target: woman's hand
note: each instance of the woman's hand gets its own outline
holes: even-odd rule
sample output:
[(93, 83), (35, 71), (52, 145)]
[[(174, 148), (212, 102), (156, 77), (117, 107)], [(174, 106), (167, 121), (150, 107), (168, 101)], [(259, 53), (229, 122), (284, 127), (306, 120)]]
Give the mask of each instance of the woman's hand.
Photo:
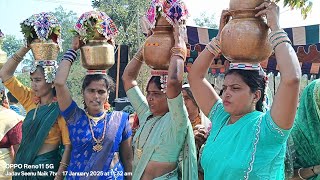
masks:
[(72, 44), (72, 49), (76, 51), (79, 49), (80, 49), (80, 46), (81, 48), (84, 44), (82, 40), (81, 41), (79, 36), (75, 36), (73, 39)]
[(267, 22), (268, 27), (273, 31), (279, 30), (280, 29), (279, 20), (279, 7), (273, 2), (269, 2), (271, 1), (267, 0), (259, 6), (254, 9), (259, 10), (259, 11), (255, 16), (257, 17), (262, 16), (266, 16)]
[(200, 149), (202, 145), (206, 142), (208, 136), (208, 132), (205, 128), (205, 126), (201, 125), (197, 125), (194, 129), (194, 133), (196, 146), (198, 150)]
[(220, 21), (219, 29), (218, 33), (216, 37), (219, 41), (220, 40), (220, 36), (221, 32), (224, 27), (229, 21), (231, 17), (229, 10), (223, 10), (221, 14)]
[(173, 26), (173, 32), (175, 43), (174, 47), (179, 47), (185, 49), (186, 49), (186, 47), (185, 40), (184, 40), (186, 36), (186, 26), (180, 23), (176, 20), (175, 21), (175, 22)]

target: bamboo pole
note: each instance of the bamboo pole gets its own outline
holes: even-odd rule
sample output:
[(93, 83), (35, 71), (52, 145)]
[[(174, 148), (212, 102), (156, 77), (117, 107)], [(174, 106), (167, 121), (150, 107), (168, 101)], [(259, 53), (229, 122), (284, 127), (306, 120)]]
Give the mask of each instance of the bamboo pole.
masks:
[(120, 65), (121, 49), (121, 45), (118, 45), (118, 49), (117, 52), (118, 50), (117, 63), (117, 68), (116, 83), (116, 97), (114, 98), (118, 99), (119, 93), (119, 85), (120, 81), (119, 83), (120, 69)]

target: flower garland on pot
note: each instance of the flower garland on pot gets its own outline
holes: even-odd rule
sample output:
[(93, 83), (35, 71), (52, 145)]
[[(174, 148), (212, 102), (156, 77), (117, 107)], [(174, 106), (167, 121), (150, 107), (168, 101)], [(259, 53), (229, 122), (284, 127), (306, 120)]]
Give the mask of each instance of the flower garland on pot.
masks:
[[(26, 46), (30, 45), (34, 54), (36, 60), (32, 62), (31, 73), (36, 72), (37, 66), (41, 66), (44, 70), (44, 75), (47, 83), (51, 83), (54, 81), (56, 73), (58, 66), (56, 59), (59, 50), (59, 48), (61, 52), (62, 50), (61, 27), (61, 26), (56, 17), (52, 13), (48, 12), (41, 12), (41, 13), (33, 15), (25, 20), (20, 24), (21, 28), (21, 31), (25, 37), (24, 42)], [(32, 47), (35, 43), (39, 43), (41, 44), (35, 45), (35, 49), (39, 50), (35, 53)], [(39, 58), (37, 60), (36, 55), (41, 57)]]
[(86, 12), (82, 14), (80, 18), (78, 20), (74, 28), (73, 32), (80, 36), (80, 39), (85, 43), (89, 40), (94, 40), (92, 39), (100, 40), (105, 39), (103, 40), (111, 41), (114, 46), (114, 39), (118, 32), (118, 30), (115, 24), (111, 18), (104, 12), (96, 11), (89, 11), (91, 12)]
[(53, 14), (49, 12), (40, 12), (42, 13), (32, 15), (32, 16), (26, 19), (21, 23), (20, 24), (21, 28), (21, 32), (23, 33), (25, 40), (24, 38), (25, 45), (31, 44), (35, 39), (39, 39), (42, 42), (46, 42), (51, 40), (55, 43), (59, 45), (60, 50), (62, 50), (61, 28), (61, 25)]

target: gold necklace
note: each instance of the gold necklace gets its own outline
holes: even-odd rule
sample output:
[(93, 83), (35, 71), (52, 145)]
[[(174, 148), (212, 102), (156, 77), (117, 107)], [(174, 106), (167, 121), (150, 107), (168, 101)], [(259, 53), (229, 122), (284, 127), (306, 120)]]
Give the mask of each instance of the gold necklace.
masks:
[[(100, 139), (96, 139), (94, 135), (93, 128), (92, 130), (92, 125), (90, 120), (92, 116), (88, 116), (88, 114), (86, 113), (88, 118), (90, 129), (92, 136), (93, 140), (95, 141), (95, 145), (93, 146), (93, 150), (96, 152), (98, 152), (102, 150), (103, 148), (102, 144), (105, 136), (106, 128), (106, 126), (107, 124), (105, 119), (104, 124), (103, 134), (101, 138)], [(103, 115), (105, 116), (101, 117), (103, 116), (98, 117), (101, 118), (98, 120), (102, 120), (100, 119), (105, 118), (106, 114), (106, 112), (104, 112)]]
[(145, 141), (141, 147), (139, 148), (140, 141), (140, 137), (146, 124), (149, 119), (149, 117), (145, 122), (139, 135), (137, 139), (136, 145), (137, 144), (135, 155), (136, 154), (139, 160), (140, 159), (141, 159), (143, 152), (143, 148), (146, 143), (147, 142), (150, 135), (155, 125), (159, 120), (155, 120), (155, 122), (153, 123), (151, 128), (149, 132)]

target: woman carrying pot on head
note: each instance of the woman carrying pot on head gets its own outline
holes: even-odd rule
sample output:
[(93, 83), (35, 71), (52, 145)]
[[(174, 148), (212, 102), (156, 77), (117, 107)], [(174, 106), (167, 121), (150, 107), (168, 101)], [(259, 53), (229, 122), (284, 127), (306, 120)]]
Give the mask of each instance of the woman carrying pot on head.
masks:
[(0, 81), (0, 179), (4, 180), (8, 180), (12, 177), (10, 174), (12, 169), (10, 166), (13, 162), (15, 155), (17, 151), (22, 138), (22, 121), (24, 117), (19, 115), (14, 111), (10, 109), (9, 109), (8, 105), (6, 101), (5, 89), (2, 83)]
[(72, 64), (76, 59), (77, 54), (76, 52), (80, 47), (80, 39), (75, 37), (72, 44), (72, 48), (65, 53), (60, 64), (55, 81), (59, 106), (63, 116), (66, 120), (70, 134), (70, 138), (72, 146), (71, 157), (70, 163), (68, 169), (67, 179), (88, 179), (88, 176), (94, 176), (98, 179), (131, 179), (132, 164), (131, 129), (128, 118), (129, 114), (118, 111), (109, 112), (104, 109), (104, 104), (108, 103), (109, 93), (114, 89), (114, 83), (110, 77), (105, 72), (98, 74), (87, 74), (84, 78), (82, 85), (82, 92), (84, 103), (84, 109), (82, 109), (73, 101), (66, 83), (69, 72)]
[(294, 175), (291, 179), (312, 179), (316, 180), (320, 179), (320, 120), (320, 80), (318, 79), (310, 83), (303, 91), (301, 95), (300, 100), (299, 107), (296, 115), (294, 127), (292, 129), (291, 135), (294, 145), (293, 147), (294, 151), (293, 155)]
[(196, 152), (194, 144), (194, 139), (191, 126), (186, 109), (184, 105), (181, 90), (183, 77), (185, 54), (181, 53), (185, 47), (185, 43), (180, 33), (182, 28), (176, 23), (174, 27), (174, 37), (175, 41), (173, 54), (172, 54), (168, 71), (167, 84), (163, 84), (160, 76), (152, 76), (148, 83), (146, 90), (148, 95), (145, 97), (137, 86), (136, 80), (143, 62), (141, 48), (127, 66), (122, 77), (126, 93), (139, 118), (139, 122), (140, 126), (135, 135), (133, 141), (134, 158), (133, 165), (133, 179), (137, 180), (162, 179), (178, 179), (177, 167), (179, 159), (180, 152), (183, 152), (183, 172), (182, 174), (184, 179), (197, 179), (197, 171), (192, 170), (197, 168), (196, 161)]
[[(22, 60), (25, 55), (30, 49), (29, 46), (20, 48), (4, 65), (0, 72), (0, 77), (7, 88), (22, 105), (26, 109), (27, 113), (22, 126), (22, 140), (18, 151), (15, 158), (15, 164), (22, 165), (22, 169), (19, 165), (14, 171), (20, 174), (20, 176), (14, 176), (13, 179), (52, 179), (56, 177), (51, 172), (57, 172), (56, 179), (63, 179), (63, 173), (66, 169), (69, 159), (71, 148), (68, 131), (65, 120), (60, 115), (58, 104), (56, 101), (55, 92), (53, 81), (55, 76), (55, 71), (57, 67), (56, 61), (35, 61), (30, 74), (31, 84), (31, 88), (29, 88), (20, 83), (18, 79), (13, 75), (18, 65)], [(60, 154), (59, 147), (62, 143), (64, 146), (64, 152), (62, 158)], [(36, 172), (43, 172), (48, 174), (40, 177)], [(21, 176), (22, 171), (27, 172), (31, 172), (26, 176)], [(38, 165), (40, 168), (35, 169), (36, 166), (23, 166), (25, 165)]]
[(228, 11), (223, 11), (218, 34), (200, 55), (193, 65), (190, 73), (188, 77), (194, 96), (200, 108), (209, 118), (212, 122), (212, 128), (210, 134), (206, 143), (200, 160), (204, 173), (205, 179), (233, 179), (237, 178), (246, 179), (284, 179), (284, 159), (287, 139), (293, 124), (298, 102), (299, 86), (301, 71), (297, 56), (290, 43), (289, 39), (284, 31), (279, 28), (279, 7), (273, 3), (266, 1), (256, 8), (259, 12), (255, 16), (265, 15), (267, 19), (267, 24), (272, 31), (270, 37), (275, 40), (272, 44), (277, 60), (281, 75), (281, 81), (275, 97), (270, 111), (262, 112), (262, 108), (266, 83), (265, 75), (263, 71), (259, 74), (260, 66), (252, 66), (250, 70), (239, 67), (235, 67), (227, 72), (224, 78), (222, 100), (218, 95), (205, 78), (205, 74), (210, 66), (212, 59), (220, 53), (219, 45), (220, 41), (219, 36), (222, 29), (227, 22), (229, 15)]

